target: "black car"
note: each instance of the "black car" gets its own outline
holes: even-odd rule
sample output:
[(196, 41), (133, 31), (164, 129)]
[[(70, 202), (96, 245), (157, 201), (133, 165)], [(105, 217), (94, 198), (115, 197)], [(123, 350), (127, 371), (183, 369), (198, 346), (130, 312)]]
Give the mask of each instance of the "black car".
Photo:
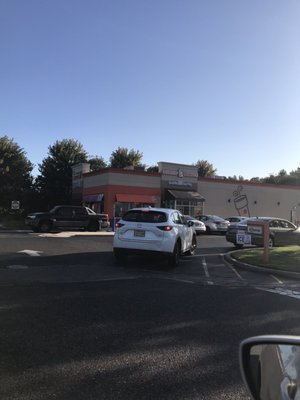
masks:
[[(300, 229), (291, 222), (285, 219), (272, 217), (251, 217), (253, 218), (248, 218), (241, 222), (230, 226), (229, 227), (226, 233), (226, 240), (234, 244), (237, 248), (241, 248), (245, 245), (238, 240), (238, 236), (240, 240), (246, 233), (247, 235), (248, 223), (250, 221), (264, 221), (268, 223), (269, 227), (269, 247), (277, 246), (300, 245)], [(251, 244), (258, 246), (263, 246), (263, 234), (257, 233), (251, 233)]]
[(74, 206), (63, 205), (59, 206), (56, 206), (48, 212), (38, 212), (27, 215), (25, 222), (34, 232), (48, 232), (54, 229), (61, 228), (59, 229), (69, 228), (82, 228), (91, 231), (98, 231), (101, 226), (102, 216), (96, 213), (88, 207), (80, 206)]

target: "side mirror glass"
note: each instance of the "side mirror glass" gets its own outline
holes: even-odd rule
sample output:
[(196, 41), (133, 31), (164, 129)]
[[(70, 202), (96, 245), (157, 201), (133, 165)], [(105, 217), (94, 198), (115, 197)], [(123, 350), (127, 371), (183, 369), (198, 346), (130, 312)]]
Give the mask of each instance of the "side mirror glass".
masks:
[(194, 222), (192, 221), (188, 221), (188, 226), (190, 227), (194, 225)]
[(257, 400), (296, 400), (300, 399), (300, 337), (262, 336), (248, 339), (240, 344), (240, 364), (243, 378), (253, 398)]

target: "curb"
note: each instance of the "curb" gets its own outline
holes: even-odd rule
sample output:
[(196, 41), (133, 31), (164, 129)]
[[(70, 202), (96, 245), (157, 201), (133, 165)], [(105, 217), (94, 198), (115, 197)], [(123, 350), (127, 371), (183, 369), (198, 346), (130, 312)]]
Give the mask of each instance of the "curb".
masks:
[[(54, 235), (60, 233), (73, 232), (71, 233), (75, 235), (79, 235), (82, 233), (86, 233), (91, 235), (102, 236), (112, 236), (116, 233), (112, 231), (99, 231), (93, 232), (73, 231), (58, 231), (60, 232), (54, 231), (56, 232), (49, 232), (46, 234), (52, 234)], [(3, 233), (11, 234), (20, 233), (36, 233), (31, 230), (21, 229), (20, 230), (16, 229), (0, 229), (0, 234)], [(42, 234), (44, 234), (40, 232), (36, 234), (40, 235)]]
[(0, 233), (29, 233), (33, 232), (31, 230), (21, 229), (4, 229), (0, 228)]
[(276, 269), (270, 267), (266, 267), (249, 264), (239, 261), (233, 258), (232, 255), (235, 251), (231, 251), (231, 252), (224, 254), (224, 259), (228, 262), (234, 266), (237, 266), (246, 270), (251, 270), (254, 272), (258, 272), (267, 274), (271, 273), (282, 276), (300, 279), (300, 273)]

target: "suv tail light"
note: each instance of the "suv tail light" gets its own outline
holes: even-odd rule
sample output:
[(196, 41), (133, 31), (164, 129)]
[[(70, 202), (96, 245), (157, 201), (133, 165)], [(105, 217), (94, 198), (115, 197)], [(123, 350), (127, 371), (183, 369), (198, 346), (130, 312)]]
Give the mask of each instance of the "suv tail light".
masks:
[(163, 231), (171, 231), (173, 227), (168, 225), (166, 226), (157, 226), (157, 228)]

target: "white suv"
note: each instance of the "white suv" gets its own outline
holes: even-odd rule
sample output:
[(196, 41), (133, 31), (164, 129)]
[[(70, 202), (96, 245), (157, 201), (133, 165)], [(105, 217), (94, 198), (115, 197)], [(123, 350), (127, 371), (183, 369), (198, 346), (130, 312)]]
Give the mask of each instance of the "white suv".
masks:
[(185, 254), (194, 255), (197, 245), (196, 235), (191, 223), (186, 221), (181, 213), (175, 209), (155, 208), (146, 208), (135, 208), (128, 211), (116, 225), (116, 230), (113, 243), (113, 247), (114, 255), (117, 261), (122, 261), (127, 255), (148, 253), (161, 254), (167, 257), (170, 266), (177, 266), (180, 255)]

